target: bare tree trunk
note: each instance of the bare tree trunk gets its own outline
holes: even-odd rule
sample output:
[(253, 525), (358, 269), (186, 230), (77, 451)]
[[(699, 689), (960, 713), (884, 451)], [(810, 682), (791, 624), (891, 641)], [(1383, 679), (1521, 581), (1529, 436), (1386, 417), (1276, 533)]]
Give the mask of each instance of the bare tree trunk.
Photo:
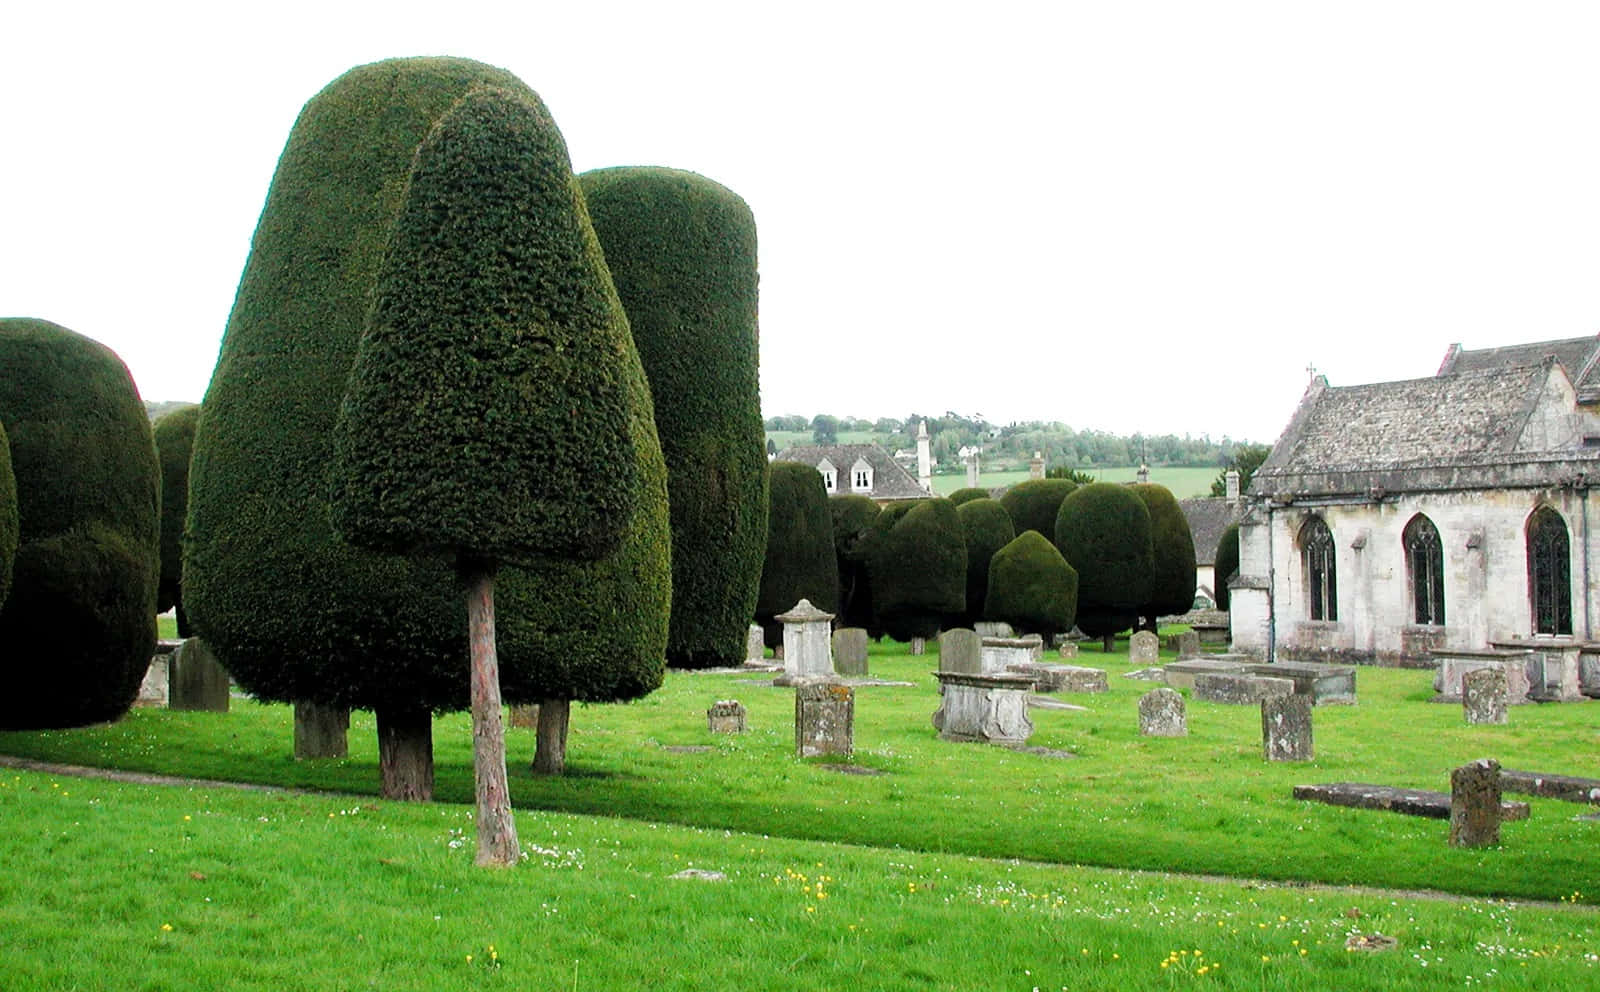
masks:
[(513, 866), (520, 860), (520, 849), (511, 808), (505, 757), (505, 737), (495, 634), (492, 569), (479, 568), (462, 572), (466, 593), (471, 659), (471, 700), (478, 851), (475, 863), (480, 866)]
[(536, 751), (532, 769), (535, 774), (560, 775), (564, 773), (570, 712), (570, 700), (560, 699), (547, 699), (540, 704)]
[(297, 760), (347, 757), (348, 751), (349, 709), (301, 700), (294, 703), (294, 755)]
[(1115, 634), (1107, 634), (1103, 636), (1103, 644), (1102, 649), (1104, 653), (1112, 653), (1115, 649)]
[(381, 793), (384, 798), (405, 801), (431, 801), (433, 790), (432, 715), (428, 709), (396, 708), (381, 708), (376, 711), (382, 785)]

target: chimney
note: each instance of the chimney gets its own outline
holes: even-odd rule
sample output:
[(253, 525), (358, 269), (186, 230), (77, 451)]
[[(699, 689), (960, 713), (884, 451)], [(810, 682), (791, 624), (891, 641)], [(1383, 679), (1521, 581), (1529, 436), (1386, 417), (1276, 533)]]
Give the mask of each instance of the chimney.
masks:
[(1035, 451), (1029, 465), (1029, 480), (1043, 479), (1045, 476), (1045, 462), (1040, 451)]
[(932, 493), (932, 462), (930, 441), (925, 420), (919, 422), (918, 432), (916, 437), (917, 451), (918, 479), (919, 485), (927, 492)]
[(1240, 497), (1240, 475), (1238, 471), (1234, 469), (1229, 469), (1225, 474), (1225, 490), (1226, 498), (1231, 501), (1237, 501)]

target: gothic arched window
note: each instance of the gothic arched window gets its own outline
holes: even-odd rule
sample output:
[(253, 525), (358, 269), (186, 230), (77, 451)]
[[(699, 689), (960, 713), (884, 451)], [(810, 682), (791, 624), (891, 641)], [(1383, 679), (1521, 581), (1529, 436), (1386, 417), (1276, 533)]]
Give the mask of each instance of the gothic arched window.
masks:
[(1330, 529), (1320, 517), (1311, 517), (1301, 528), (1299, 540), (1305, 573), (1310, 620), (1337, 621), (1337, 590), (1334, 541)]
[(1408, 579), (1412, 598), (1414, 623), (1421, 625), (1441, 625), (1445, 624), (1443, 546), (1437, 529), (1427, 516), (1418, 513), (1404, 528), (1403, 537)]
[(1538, 509), (1530, 516), (1526, 530), (1529, 588), (1535, 634), (1568, 635), (1572, 634), (1569, 539), (1567, 528), (1559, 513), (1546, 505)]

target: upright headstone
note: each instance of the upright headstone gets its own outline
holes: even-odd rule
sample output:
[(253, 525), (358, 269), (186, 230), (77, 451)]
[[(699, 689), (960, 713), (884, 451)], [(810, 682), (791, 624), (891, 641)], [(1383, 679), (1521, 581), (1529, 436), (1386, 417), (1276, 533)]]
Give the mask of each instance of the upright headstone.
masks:
[(1502, 667), (1476, 669), (1465, 673), (1462, 678), (1462, 697), (1465, 722), (1472, 725), (1485, 724), (1506, 724), (1507, 718), (1508, 679)]
[(926, 638), (922, 637), (912, 637), (910, 641), (910, 654), (917, 656), (925, 654), (926, 648)]
[(1313, 703), (1310, 696), (1297, 694), (1268, 696), (1260, 701), (1264, 758), (1269, 761), (1310, 761), (1314, 759), (1312, 724)]
[(1130, 663), (1137, 665), (1152, 665), (1158, 663), (1159, 657), (1159, 637), (1152, 631), (1135, 631), (1130, 638)]
[(1198, 657), (1200, 653), (1200, 645), (1199, 634), (1193, 630), (1187, 630), (1177, 635), (1177, 653), (1180, 660), (1182, 659)]
[(868, 675), (868, 633), (865, 629), (856, 627), (836, 629), (832, 635), (833, 666), (836, 672), (842, 675), (863, 676)]
[(747, 633), (746, 660), (759, 662), (764, 660), (765, 648), (763, 628), (757, 624), (751, 624)]
[(171, 669), (169, 677), (169, 709), (226, 713), (229, 709), (230, 681), (228, 674), (202, 639), (191, 636), (183, 642), (171, 656)]
[(1449, 843), (1453, 847), (1478, 847), (1499, 845), (1500, 839), (1501, 801), (1500, 764), (1492, 759), (1479, 759), (1451, 771), (1451, 797)]
[(982, 639), (976, 631), (963, 628), (952, 628), (941, 633), (939, 641), (939, 670), (950, 672), (979, 673), (982, 669)]
[(294, 756), (297, 760), (340, 759), (348, 757), (349, 708), (302, 700), (294, 703)]
[(1078, 658), (1078, 643), (1068, 640), (1061, 640), (1058, 646), (1059, 657), (1064, 658)]
[(852, 687), (837, 683), (813, 683), (796, 686), (795, 725), (796, 754), (800, 757), (811, 757), (823, 755), (850, 755), (853, 751), (853, 714), (854, 692)]
[(784, 624), (784, 673), (773, 681), (780, 685), (789, 685), (812, 679), (828, 679), (834, 676), (831, 648), (831, 622), (834, 615), (817, 609), (807, 599), (802, 599), (793, 609), (774, 618)]
[(743, 704), (736, 700), (718, 700), (707, 711), (709, 731), (713, 733), (744, 733), (747, 729), (747, 712)]
[(515, 728), (532, 729), (537, 729), (539, 718), (539, 704), (527, 704), (510, 707), (510, 726)]
[(168, 705), (169, 694), (171, 653), (160, 653), (153, 656), (149, 667), (143, 679), (135, 701), (135, 707), (164, 707)]
[(1139, 701), (1139, 726), (1141, 736), (1181, 737), (1187, 735), (1185, 702), (1180, 692), (1166, 687), (1159, 687), (1144, 694)]

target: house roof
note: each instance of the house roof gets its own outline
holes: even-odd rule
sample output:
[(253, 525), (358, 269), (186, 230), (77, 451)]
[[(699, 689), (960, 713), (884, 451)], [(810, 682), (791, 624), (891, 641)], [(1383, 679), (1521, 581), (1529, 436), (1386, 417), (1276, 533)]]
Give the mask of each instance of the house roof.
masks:
[(841, 473), (836, 480), (836, 493), (855, 493), (851, 471), (858, 459), (866, 461), (873, 470), (873, 488), (859, 493), (875, 500), (925, 499), (929, 494), (918, 483), (916, 479), (877, 444), (848, 444), (843, 445), (793, 445), (777, 453), (774, 459), (798, 462), (816, 466), (826, 459)]
[(1179, 504), (1188, 522), (1193, 541), (1197, 564), (1203, 566), (1214, 566), (1215, 551), (1226, 528), (1241, 519), (1248, 505), (1243, 499), (1230, 500), (1224, 497), (1197, 497), (1179, 500)]
[(1437, 372), (1439, 376), (1461, 373), (1541, 364), (1546, 358), (1553, 357), (1560, 363), (1578, 390), (1580, 402), (1596, 402), (1600, 397), (1600, 334), (1582, 337), (1537, 342), (1482, 349), (1464, 349), (1459, 343), (1450, 346)]

